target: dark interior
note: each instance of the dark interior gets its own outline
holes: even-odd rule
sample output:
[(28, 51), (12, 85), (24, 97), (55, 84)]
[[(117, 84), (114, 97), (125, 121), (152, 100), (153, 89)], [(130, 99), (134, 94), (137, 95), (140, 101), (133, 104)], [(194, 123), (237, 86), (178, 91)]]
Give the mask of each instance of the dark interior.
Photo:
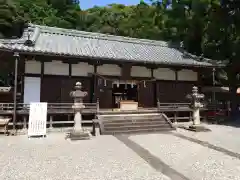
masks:
[(138, 101), (137, 85), (125, 84), (113, 84), (112, 93), (113, 104), (114, 108), (120, 107), (119, 106), (119, 101), (124, 100), (129, 100)]

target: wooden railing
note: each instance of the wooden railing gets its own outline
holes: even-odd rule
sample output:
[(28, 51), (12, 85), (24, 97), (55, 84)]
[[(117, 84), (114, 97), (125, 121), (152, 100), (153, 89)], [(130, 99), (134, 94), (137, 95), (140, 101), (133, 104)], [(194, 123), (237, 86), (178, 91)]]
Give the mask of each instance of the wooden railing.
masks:
[(188, 111), (192, 110), (189, 108), (190, 104), (191, 103), (162, 103), (158, 102), (157, 105), (159, 110), (162, 111), (166, 111), (164, 110), (171, 111)]
[[(48, 114), (73, 114), (74, 112), (73, 107), (72, 109), (73, 103), (48, 103)], [(14, 104), (12, 103), (0, 103), (0, 114), (3, 115), (13, 114)], [(98, 111), (97, 110), (98, 103), (84, 103), (85, 107), (82, 112), (84, 114), (94, 114)], [(29, 114), (30, 104), (18, 103), (17, 106), (17, 112), (18, 114), (22, 114), (24, 115)]]
[[(190, 107), (190, 103), (162, 103), (158, 102), (157, 105), (158, 111), (162, 112), (166, 114), (169, 120), (174, 123), (181, 122), (187, 122), (192, 120), (192, 110)], [(201, 119), (205, 119), (206, 117), (204, 112), (206, 111), (206, 108), (201, 108), (200, 111)]]
[[(192, 117), (192, 111), (189, 107), (190, 103), (158, 103), (157, 107), (147, 108), (141, 108), (136, 112), (132, 113), (144, 113), (161, 112), (165, 113), (172, 122), (189, 121)], [(74, 111), (72, 107), (73, 103), (48, 103), (48, 109), (47, 114), (48, 112), (47, 124), (49, 128), (59, 125), (71, 125), (74, 123), (73, 119)], [(18, 103), (17, 106), (17, 115), (22, 118), (17, 119), (16, 125), (20, 128), (27, 128), (30, 104)], [(113, 112), (113, 109), (99, 109), (99, 103), (97, 102), (95, 103), (84, 103), (85, 107), (82, 111), (82, 115), (93, 115), (93, 119), (97, 114)], [(0, 103), (0, 116), (12, 116), (14, 107), (14, 103)], [(92, 120), (83, 120), (83, 124), (92, 124)], [(65, 116), (59, 121), (59, 116)], [(10, 126), (14, 123), (10, 122), (9, 124)], [(181, 115), (181, 113), (184, 114), (185, 115)], [(127, 112), (130, 113), (132, 112)]]
[[(73, 107), (72, 109), (73, 103), (48, 103), (48, 107), (47, 114), (48, 114), (47, 123), (48, 127), (51, 128), (55, 125), (72, 125), (74, 122), (73, 118), (74, 112)], [(18, 103), (17, 106), (17, 113), (18, 117), (21, 116), (17, 120), (16, 125), (20, 128), (27, 129), (29, 113), (30, 108), (30, 104)], [(14, 104), (12, 103), (0, 103), (0, 115), (3, 116), (12, 116), (14, 108)], [(84, 115), (95, 115), (97, 112), (99, 107), (98, 103), (84, 103), (85, 107), (82, 111), (83, 116)], [(58, 117), (59, 116), (66, 116), (61, 120), (57, 119)], [(92, 123), (92, 121), (83, 121), (83, 123)], [(14, 124), (10, 121), (9, 126), (11, 126)], [(56, 117), (56, 119), (53, 118)]]

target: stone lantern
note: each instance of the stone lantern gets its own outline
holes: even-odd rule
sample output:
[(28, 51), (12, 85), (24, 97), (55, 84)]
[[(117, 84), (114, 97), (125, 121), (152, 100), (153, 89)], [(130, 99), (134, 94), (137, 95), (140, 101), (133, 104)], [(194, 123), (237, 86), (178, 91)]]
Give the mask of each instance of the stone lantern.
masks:
[(193, 124), (188, 128), (189, 130), (198, 131), (204, 131), (209, 130), (201, 125), (200, 118), (200, 108), (203, 108), (203, 104), (202, 102), (205, 96), (202, 94), (198, 93), (198, 87), (194, 86), (192, 89), (192, 93), (187, 95), (187, 99), (191, 100), (190, 107), (192, 109), (193, 115)]
[(71, 92), (70, 91), (70, 95), (74, 100), (74, 104), (72, 107), (74, 110), (75, 115), (74, 116), (74, 125), (73, 129), (70, 133), (69, 138), (72, 140), (77, 140), (90, 139), (91, 135), (89, 131), (83, 129), (82, 126), (82, 109), (86, 108), (85, 107), (83, 103), (83, 98), (87, 96), (88, 93), (83, 91), (82, 90), (82, 84), (81, 82), (77, 82), (75, 86), (75, 90)]

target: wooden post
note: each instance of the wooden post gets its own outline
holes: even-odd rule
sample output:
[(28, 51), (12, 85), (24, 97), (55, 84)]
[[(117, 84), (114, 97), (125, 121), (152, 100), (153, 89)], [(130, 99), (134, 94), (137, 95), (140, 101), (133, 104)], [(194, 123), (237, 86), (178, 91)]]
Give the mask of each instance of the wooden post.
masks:
[(97, 98), (97, 114), (98, 114), (100, 109), (99, 102), (99, 98)]
[(190, 118), (189, 117), (191, 123), (192, 119), (192, 112), (190, 110), (190, 116), (189, 114)]
[(175, 111), (174, 114), (174, 123), (177, 123), (177, 111)]
[(99, 98), (97, 98), (96, 101), (96, 108), (95, 119), (98, 119), (98, 115), (100, 110)]
[(23, 129), (26, 130), (27, 130), (27, 116), (23, 116)]
[(53, 127), (53, 116), (50, 115), (50, 117), (49, 128), (52, 129)]
[(161, 112), (160, 107), (160, 102), (158, 98), (157, 101), (157, 107), (159, 112)]

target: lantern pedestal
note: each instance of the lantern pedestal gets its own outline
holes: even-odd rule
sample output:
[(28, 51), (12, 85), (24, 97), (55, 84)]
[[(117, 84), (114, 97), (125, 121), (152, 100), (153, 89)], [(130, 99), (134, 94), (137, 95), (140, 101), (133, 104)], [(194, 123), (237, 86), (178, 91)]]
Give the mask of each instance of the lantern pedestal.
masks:
[(78, 131), (74, 130), (70, 132), (69, 137), (71, 140), (87, 140), (91, 139), (92, 136), (90, 132), (86, 130), (80, 130)]
[[(72, 131), (70, 132), (69, 137), (72, 140), (87, 140), (91, 138), (91, 133), (87, 130), (85, 130), (83, 129), (81, 124), (82, 120), (81, 108), (84, 108), (82, 104), (78, 104), (73, 107), (74, 109), (75, 107), (76, 112), (74, 116), (74, 126)], [(80, 105), (80, 107), (77, 106)]]
[(191, 126), (184, 128), (190, 131), (199, 132), (207, 132), (211, 131), (211, 130), (202, 125), (189, 125)]
[(192, 110), (193, 116), (193, 124), (185, 128), (186, 129), (191, 131), (200, 132), (206, 132), (211, 130), (205, 127), (206, 126), (201, 125), (200, 116), (200, 108), (204, 107), (203, 106), (202, 102), (200, 101), (204, 99), (204, 95), (198, 93), (198, 88), (194, 86), (192, 90), (192, 93), (187, 95), (187, 98), (191, 100), (191, 104), (190, 106)]

